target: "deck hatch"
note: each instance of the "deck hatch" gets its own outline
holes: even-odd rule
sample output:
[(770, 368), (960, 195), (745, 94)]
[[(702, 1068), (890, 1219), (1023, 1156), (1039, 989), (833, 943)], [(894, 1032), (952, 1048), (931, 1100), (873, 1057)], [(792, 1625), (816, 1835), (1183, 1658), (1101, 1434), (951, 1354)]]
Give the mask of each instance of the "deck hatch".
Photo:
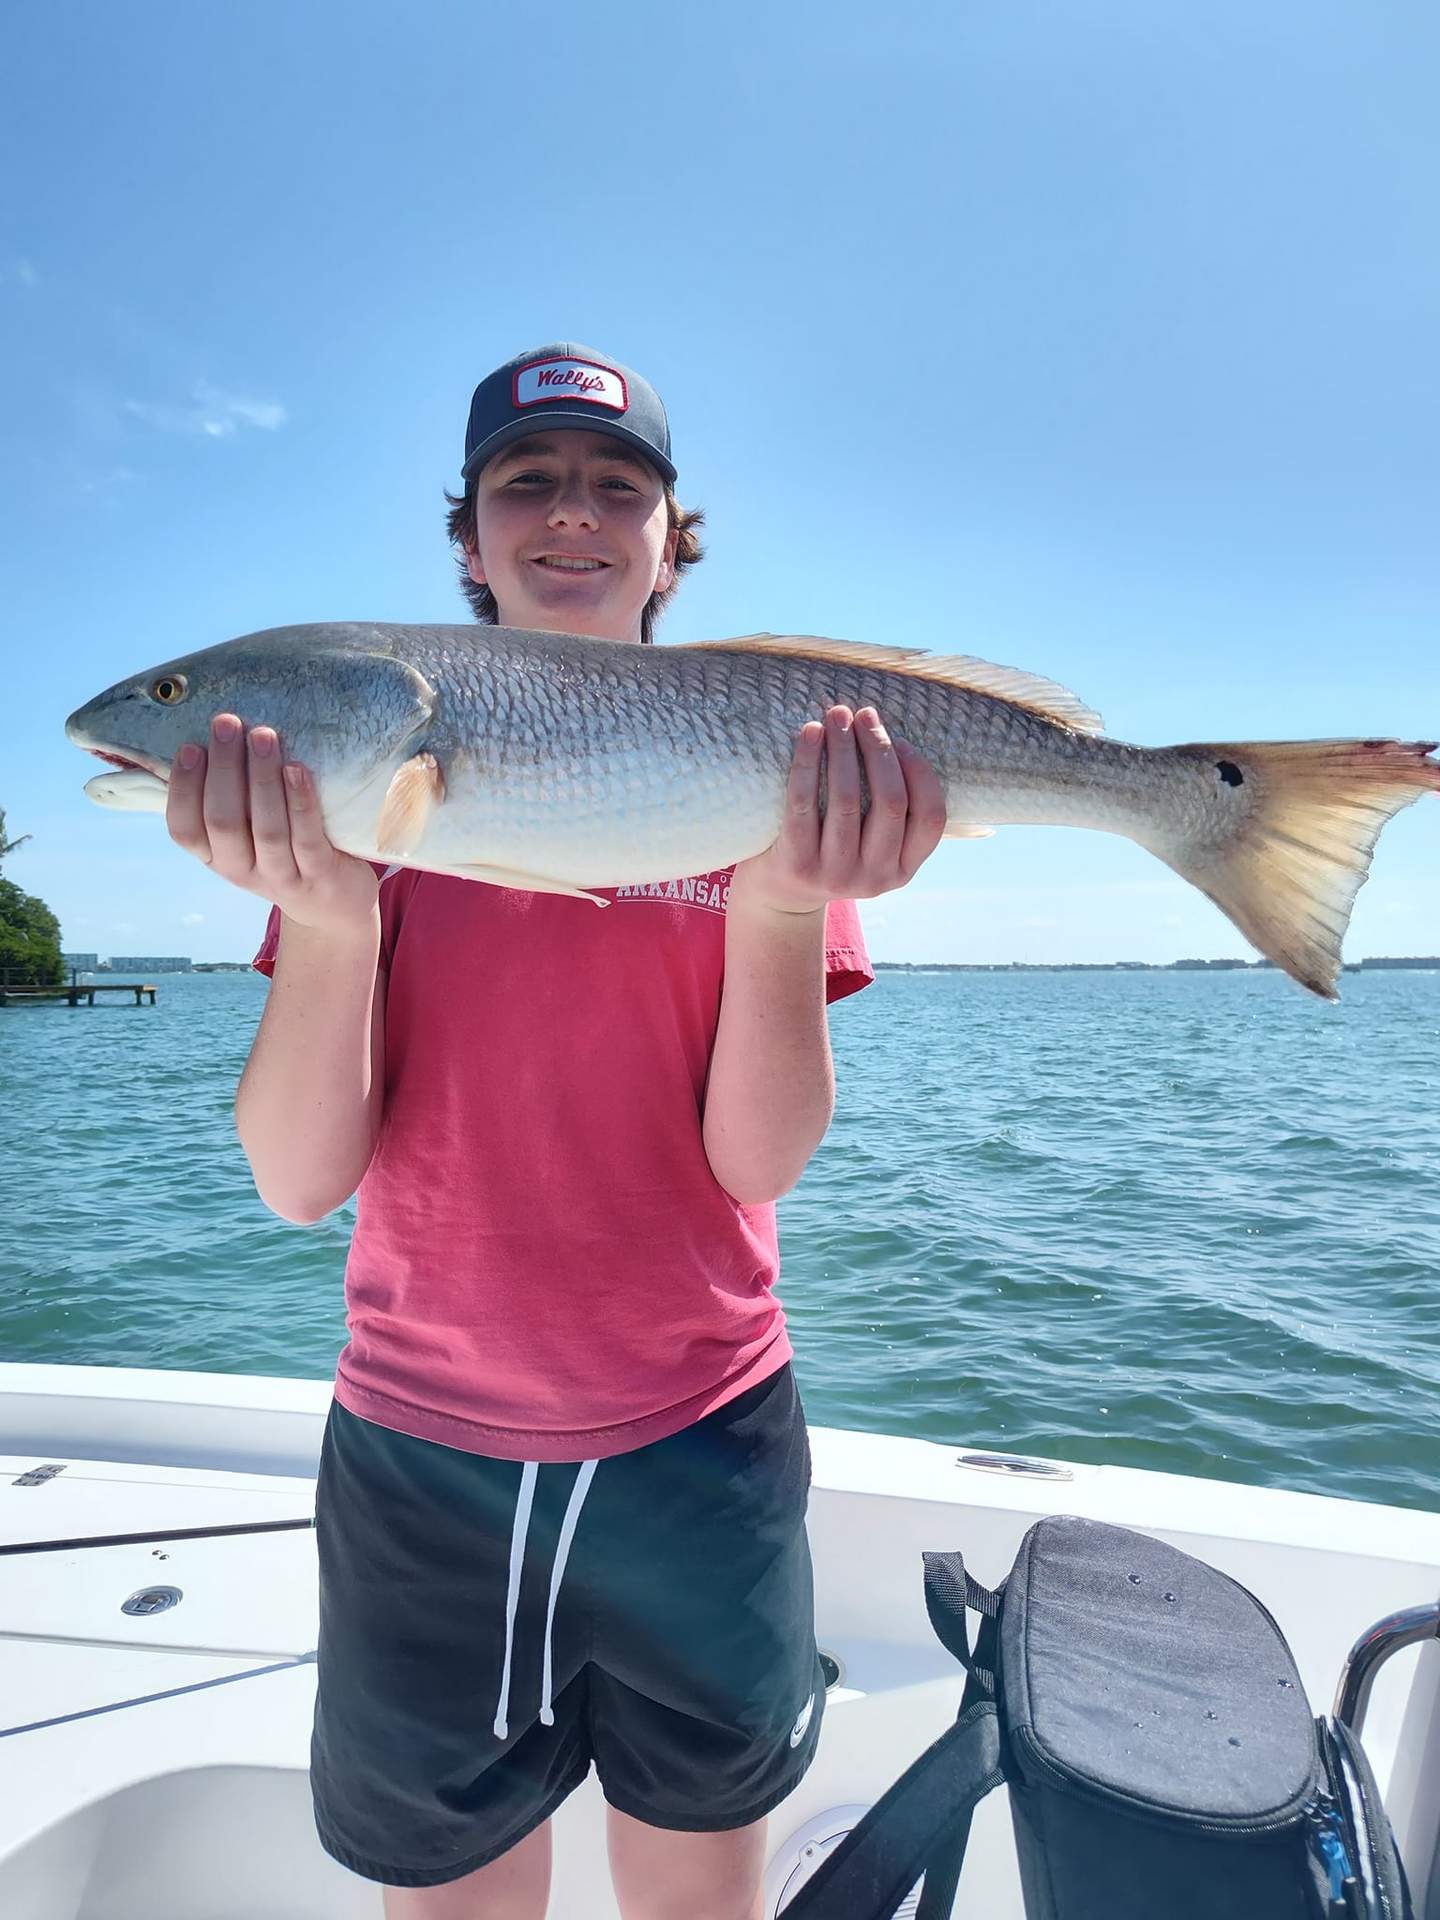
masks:
[(146, 1587), (131, 1595), (122, 1605), (121, 1610), (126, 1615), (143, 1617), (164, 1612), (178, 1604), (183, 1596), (181, 1590), (172, 1586)]
[(64, 1463), (51, 1463), (30, 1469), (12, 1482), (14, 1486), (34, 1486), (42, 1484), (60, 1474), (66, 1469)]

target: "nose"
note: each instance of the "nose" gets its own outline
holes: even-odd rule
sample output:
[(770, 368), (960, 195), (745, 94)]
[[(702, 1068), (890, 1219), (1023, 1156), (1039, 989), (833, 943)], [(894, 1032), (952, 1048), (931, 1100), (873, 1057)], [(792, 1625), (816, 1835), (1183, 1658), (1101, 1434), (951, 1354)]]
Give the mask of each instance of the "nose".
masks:
[(598, 508), (594, 492), (588, 480), (583, 474), (573, 473), (566, 477), (554, 498), (548, 518), (550, 527), (583, 526), (593, 531), (598, 528)]

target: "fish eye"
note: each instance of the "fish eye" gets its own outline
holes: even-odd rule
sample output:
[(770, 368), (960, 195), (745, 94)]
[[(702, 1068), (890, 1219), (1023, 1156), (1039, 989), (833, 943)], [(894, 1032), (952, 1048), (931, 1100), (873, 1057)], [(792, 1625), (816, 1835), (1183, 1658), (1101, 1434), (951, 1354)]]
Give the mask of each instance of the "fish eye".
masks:
[(160, 677), (152, 685), (149, 690), (151, 697), (160, 704), (169, 705), (178, 704), (186, 698), (188, 691), (188, 683), (184, 675), (175, 674)]

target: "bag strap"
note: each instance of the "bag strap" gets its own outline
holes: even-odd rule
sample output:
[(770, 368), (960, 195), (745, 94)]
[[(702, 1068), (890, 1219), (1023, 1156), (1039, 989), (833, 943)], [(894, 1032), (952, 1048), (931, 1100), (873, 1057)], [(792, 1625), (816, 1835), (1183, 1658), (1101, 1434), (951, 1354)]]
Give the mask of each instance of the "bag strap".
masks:
[(997, 1710), (992, 1700), (977, 1702), (894, 1782), (785, 1909), (784, 1920), (892, 1920), (898, 1906), (923, 1871), (929, 1893), (933, 1869), (930, 1863), (958, 1826), (967, 1838), (974, 1806), (1003, 1780)]
[[(967, 1574), (961, 1552), (924, 1553), (926, 1607), (934, 1632), (967, 1673), (957, 1723), (926, 1751), (868, 1812), (786, 1909), (786, 1920), (892, 1920), (896, 1907), (923, 1873), (925, 1881), (915, 1920), (947, 1920), (952, 1910), (976, 1803), (1003, 1780), (995, 1687), (995, 1647), (1004, 1583), (992, 1591)], [(966, 1617), (967, 1605), (982, 1614), (982, 1624), (972, 1652)]]
[[(977, 1697), (994, 1698), (996, 1693), (996, 1646), (998, 1623), (1009, 1575), (993, 1590), (982, 1585), (968, 1573), (959, 1550), (946, 1553), (923, 1553), (926, 1609), (936, 1635), (967, 1672), (967, 1686), (961, 1712)], [(973, 1652), (969, 1642), (966, 1615), (967, 1606), (982, 1615), (982, 1623)]]
[[(975, 1703), (995, 1699), (998, 1622), (1006, 1581), (994, 1589), (984, 1587), (969, 1574), (959, 1551), (923, 1554), (926, 1608), (935, 1634), (966, 1670), (966, 1682), (959, 1710), (961, 1719)], [(950, 1920), (969, 1839), (972, 1808), (941, 1836), (926, 1866), (924, 1884), (914, 1920)], [(983, 1616), (973, 1652), (968, 1637), (967, 1606)]]

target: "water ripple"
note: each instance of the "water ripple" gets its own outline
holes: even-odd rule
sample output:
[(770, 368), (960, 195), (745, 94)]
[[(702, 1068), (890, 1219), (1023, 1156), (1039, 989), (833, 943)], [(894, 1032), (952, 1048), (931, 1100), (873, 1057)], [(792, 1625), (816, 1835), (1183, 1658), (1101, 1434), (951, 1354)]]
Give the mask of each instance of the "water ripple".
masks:
[[(1440, 976), (1348, 975), (1338, 1009), (1313, 1004), (1275, 975), (893, 975), (831, 1017), (840, 1091), (834, 1128), (781, 1214), (785, 1298), (811, 1418), (851, 1427), (1440, 1508), (1440, 1349), (1434, 1300), (1440, 1260), (1440, 1146), (1429, 1122), (1440, 1052)], [(265, 993), (251, 976), (166, 979), (158, 1007), (0, 1011), (1, 1351), (9, 1358), (328, 1376), (344, 1338), (342, 1272), (353, 1207), (308, 1230), (279, 1223), (258, 1202), (232, 1129), (231, 1100)]]

